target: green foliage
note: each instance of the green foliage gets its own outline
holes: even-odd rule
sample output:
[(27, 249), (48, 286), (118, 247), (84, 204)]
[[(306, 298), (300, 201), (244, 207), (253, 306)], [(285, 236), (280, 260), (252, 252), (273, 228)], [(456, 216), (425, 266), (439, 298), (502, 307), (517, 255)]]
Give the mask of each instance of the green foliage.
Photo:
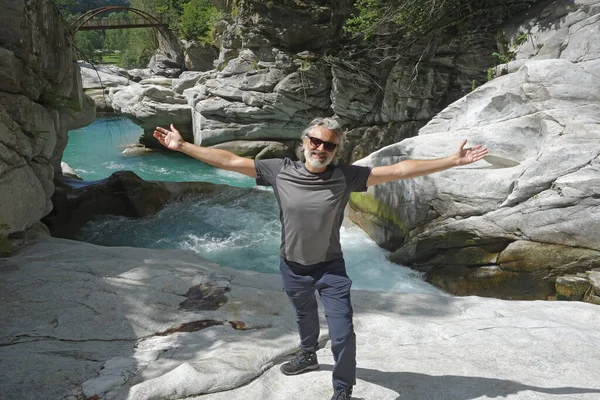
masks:
[(130, 29), (126, 31), (125, 36), (124, 48), (121, 54), (121, 66), (128, 69), (135, 68), (143, 68), (147, 66), (149, 61), (158, 45), (157, 43), (156, 32), (143, 28), (139, 28), (135, 29)]
[(181, 36), (187, 39), (196, 39), (206, 45), (212, 43), (211, 31), (217, 21), (223, 18), (223, 14), (213, 6), (209, 0), (192, 0), (184, 4), (182, 13), (178, 21), (178, 27)]
[(235, 19), (237, 17), (238, 17), (241, 11), (240, 7), (235, 1), (232, 7), (231, 6), (230, 16)]
[(51, 0), (54, 4), (59, 10), (63, 16), (68, 15), (72, 15), (77, 5), (77, 1), (75, 0)]
[(509, 0), (500, 2), (496, 0), (448, 0), (444, 1), (434, 0), (355, 0), (354, 7), (356, 11), (347, 21), (344, 28), (347, 33), (354, 37), (361, 37), (365, 39), (377, 34), (380, 28), (394, 26), (398, 28), (406, 38), (421, 37), (433, 33), (441, 33), (451, 31), (467, 31), (480, 24), (483, 20), (493, 24), (499, 24), (516, 12), (529, 7), (527, 3), (520, 0)]
[(508, 55), (497, 53), (499, 52), (493, 52), (492, 55), (498, 62), (498, 64), (502, 63), (506, 63), (510, 62), (512, 58), (510, 52)]
[(75, 36), (75, 41), (77, 49), (85, 59), (94, 62), (100, 62), (104, 46), (104, 31), (80, 31)]
[(308, 70), (310, 68), (311, 64), (309, 60), (304, 59), (302, 60), (301, 61), (301, 69), (304, 70)]
[[(113, 29), (105, 31), (104, 50), (111, 52), (123, 52), (126, 47), (130, 31), (131, 30), (125, 29)], [(113, 12), (108, 15), (108, 19), (112, 19), (125, 18), (128, 13), (122, 12)]]
[(516, 40), (517, 45), (519, 45), (519, 46), (526, 42), (528, 39), (528, 34), (526, 33), (522, 33), (524, 34), (519, 35)]
[[(39, 103), (49, 108), (63, 112), (70, 113), (81, 111), (81, 106), (77, 101), (65, 96), (61, 94), (57, 91), (48, 87), (43, 94), (39, 97)], [(40, 132), (35, 132), (35, 134), (39, 134), (44, 131), (38, 131)]]
[[(224, 15), (208, 0), (53, 0), (61, 12), (64, 20), (67, 25), (83, 13), (96, 8), (113, 5), (122, 6), (129, 6), (146, 12), (156, 17), (166, 17), (169, 21), (170, 28), (178, 33), (182, 38), (198, 40), (204, 44), (212, 43), (212, 36), (214, 25)], [(158, 46), (158, 30), (153, 28), (138, 28), (136, 29), (118, 29), (91, 31), (78, 31), (75, 37), (76, 45), (81, 58), (97, 63), (107, 61), (115, 63), (123, 68), (145, 68)], [(128, 14), (124, 10), (101, 15), (110, 18), (123, 18)], [(110, 53), (112, 57), (106, 57)]]
[(64, 18), (65, 15), (80, 15), (90, 10), (107, 6), (129, 6), (129, 0), (51, 0), (57, 7), (60, 11)]
[(120, 65), (122, 57), (119, 54), (115, 53), (106, 53), (102, 55), (100, 63), (103, 64), (116, 65)]
[(363, 36), (366, 40), (373, 34), (382, 21), (384, 8), (379, 0), (358, 0), (354, 5), (357, 12), (350, 17), (345, 23), (344, 30), (354, 36)]

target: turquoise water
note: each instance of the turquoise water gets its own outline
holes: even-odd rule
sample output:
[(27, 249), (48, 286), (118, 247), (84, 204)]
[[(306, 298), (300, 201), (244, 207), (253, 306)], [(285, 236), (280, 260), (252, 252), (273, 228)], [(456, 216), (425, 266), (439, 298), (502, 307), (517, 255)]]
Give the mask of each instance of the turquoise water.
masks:
[(143, 130), (128, 119), (119, 117), (99, 117), (89, 126), (69, 132), (69, 140), (63, 156), (63, 161), (70, 165), (84, 180), (93, 180), (104, 179), (114, 172), (121, 170), (131, 170), (145, 180), (194, 181), (201, 181), (226, 184), (243, 187), (255, 187), (254, 180), (243, 175), (228, 171), (219, 170), (177, 152), (160, 151), (134, 156), (126, 156), (121, 153), (127, 145), (136, 144)]
[[(278, 273), (280, 232), (279, 213), (275, 198), (270, 189), (256, 187), (253, 179), (231, 172), (220, 170), (178, 153), (158, 152), (134, 156), (122, 156), (123, 146), (136, 142), (143, 130), (129, 120), (114, 118), (98, 118), (92, 125), (69, 133), (69, 143), (62, 158), (85, 180), (102, 179), (119, 170), (131, 170), (144, 179), (172, 181), (203, 181), (231, 185), (231, 190), (215, 196), (198, 196), (168, 205), (156, 215), (142, 219), (108, 216), (98, 217), (83, 228), (77, 239), (101, 245), (193, 250), (203, 257), (220, 265), (269, 273)], [(341, 237), (349, 276), (353, 279), (353, 289), (401, 292), (441, 293), (426, 283), (418, 273), (388, 261), (386, 257), (388, 252), (378, 247), (362, 230), (350, 224), (342, 228)]]

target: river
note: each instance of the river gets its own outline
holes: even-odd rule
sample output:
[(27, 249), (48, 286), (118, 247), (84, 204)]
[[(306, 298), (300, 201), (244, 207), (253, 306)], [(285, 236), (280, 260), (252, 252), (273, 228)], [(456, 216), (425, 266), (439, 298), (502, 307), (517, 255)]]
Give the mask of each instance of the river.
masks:
[[(118, 117), (101, 117), (89, 126), (70, 132), (63, 158), (84, 180), (104, 179), (117, 170), (131, 170), (146, 180), (181, 181), (202, 181), (228, 185), (233, 188), (220, 196), (196, 197), (168, 205), (156, 215), (141, 219), (112, 216), (97, 217), (82, 229), (76, 239), (106, 246), (130, 246), (148, 248), (181, 249), (193, 250), (203, 257), (220, 265), (269, 273), (278, 273), (278, 261), (280, 234), (279, 211), (271, 189), (256, 187), (254, 180), (237, 173), (220, 170), (181, 154), (161, 151), (128, 157), (122, 154), (123, 146), (136, 142), (143, 130), (127, 119)], [(420, 274), (408, 268), (389, 262), (386, 257), (389, 252), (377, 246), (361, 229), (348, 222), (342, 227), (341, 238), (349, 275), (353, 281), (353, 289), (409, 293), (442, 293), (423, 280)]]

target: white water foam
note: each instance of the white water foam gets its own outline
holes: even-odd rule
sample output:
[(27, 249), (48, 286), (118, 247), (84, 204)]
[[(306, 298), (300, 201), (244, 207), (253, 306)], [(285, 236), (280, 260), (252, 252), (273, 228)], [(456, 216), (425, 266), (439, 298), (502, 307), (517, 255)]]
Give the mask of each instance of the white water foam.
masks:
[[(128, 246), (171, 249), (179, 248), (192, 250), (209, 260), (225, 266), (268, 273), (278, 273), (280, 235), (279, 212), (271, 187), (254, 187), (254, 179), (229, 171), (219, 170), (180, 154), (156, 152), (139, 156), (123, 157), (118, 146), (122, 143), (132, 143), (142, 130), (125, 120), (109, 119), (104, 122), (97, 121), (91, 126), (70, 132), (69, 144), (65, 152), (65, 161), (86, 180), (104, 179), (118, 169), (131, 170), (144, 179), (172, 181), (202, 181), (254, 188), (253, 190), (233, 188), (223, 193), (208, 197), (197, 197), (169, 205), (154, 216), (138, 219), (110, 216), (99, 217), (83, 227), (78, 239), (106, 246)], [(386, 257), (389, 252), (380, 248), (360, 228), (344, 226), (340, 233), (349, 276), (353, 281), (353, 289), (400, 292), (442, 293), (422, 280), (421, 275), (408, 268), (391, 263)]]
[(340, 234), (343, 251), (349, 277), (353, 280), (353, 289), (406, 293), (428, 293), (443, 294), (443, 292), (424, 281), (422, 274), (404, 266), (393, 263), (386, 258), (389, 252), (379, 247), (366, 233), (356, 226), (342, 228)]

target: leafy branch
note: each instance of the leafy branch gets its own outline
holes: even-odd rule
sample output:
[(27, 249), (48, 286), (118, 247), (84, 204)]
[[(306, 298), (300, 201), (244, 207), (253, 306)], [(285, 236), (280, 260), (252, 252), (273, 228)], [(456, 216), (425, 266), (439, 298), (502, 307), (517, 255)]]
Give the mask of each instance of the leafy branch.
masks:
[(344, 30), (354, 38), (368, 39), (373, 36), (381, 36), (395, 27), (406, 39), (444, 33), (451, 30), (462, 31), (468, 31), (479, 26), (482, 22), (497, 26), (517, 12), (529, 8), (531, 2), (524, 0), (509, 0), (501, 2), (494, 0), (356, 0), (354, 6), (356, 11), (346, 22)]

